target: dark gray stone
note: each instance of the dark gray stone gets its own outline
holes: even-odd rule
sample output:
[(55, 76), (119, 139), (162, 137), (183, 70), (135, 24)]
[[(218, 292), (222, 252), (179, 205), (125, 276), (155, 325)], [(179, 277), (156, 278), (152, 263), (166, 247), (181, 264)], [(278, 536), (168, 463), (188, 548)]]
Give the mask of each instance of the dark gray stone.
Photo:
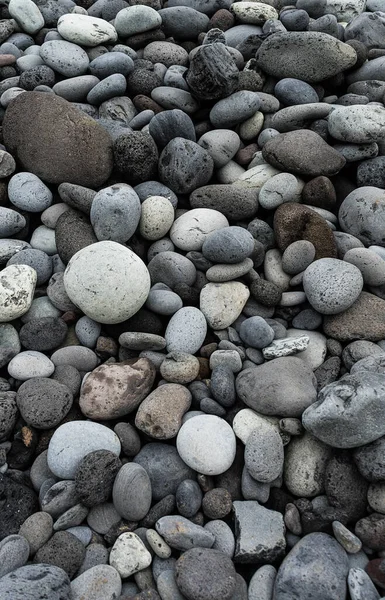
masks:
[(40, 377), (35, 377), (24, 382), (18, 390), (16, 398), (17, 404), (23, 419), (30, 425), (38, 429), (49, 429), (59, 424), (68, 413), (72, 405), (73, 397), (68, 387), (48, 378)]
[(98, 241), (90, 222), (86, 215), (76, 210), (71, 209), (64, 212), (59, 218), (56, 224), (55, 231), (55, 239), (58, 253), (65, 266), (75, 253), (84, 248)]
[(224, 44), (220, 43), (214, 43), (200, 47), (191, 59), (186, 78), (187, 83), (194, 96), (203, 100), (217, 100), (229, 96), (238, 89), (239, 72), (232, 57)]
[(162, 182), (173, 190), (176, 194), (188, 194), (192, 192), (196, 189), (207, 184), (212, 176), (214, 167), (213, 159), (206, 150), (193, 141), (177, 137), (170, 141), (161, 153), (159, 161), (159, 175)]
[(312, 86), (305, 82), (298, 79), (290, 78), (282, 78), (276, 85), (273, 92), (280, 102), (287, 106), (302, 104), (315, 103), (319, 102), (319, 98), (318, 95)]
[(178, 511), (183, 517), (190, 518), (194, 516), (200, 509), (202, 501), (202, 492), (200, 487), (196, 481), (187, 479), (180, 483), (176, 491), (176, 504)]
[(230, 558), (221, 552), (216, 550), (201, 548), (195, 548), (184, 553), (178, 561), (176, 565), (176, 572), (175, 576), (178, 587), (184, 596), (190, 599), (199, 600), (212, 600), (221, 598), (223, 600), (232, 600), (236, 587), (236, 572), (233, 564)]
[(221, 229), (219, 229), (208, 234), (205, 239), (202, 248), (203, 255), (209, 260), (213, 262), (229, 264), (235, 264), (240, 262), (251, 255), (254, 249), (254, 239), (250, 232), (244, 228), (235, 226), (231, 226)]
[(75, 479), (75, 491), (81, 502), (86, 506), (90, 507), (108, 501), (111, 494), (115, 478), (121, 466), (121, 462), (115, 454), (107, 450), (100, 450), (90, 453), (85, 456), (80, 463), (77, 469)]
[(121, 516), (129, 521), (138, 521), (144, 518), (147, 514), (151, 505), (152, 493), (151, 478), (145, 467), (139, 464), (131, 463), (127, 463), (121, 467), (116, 476), (113, 487), (113, 502), (116, 509)]
[(249, 219), (255, 216), (258, 206), (258, 202), (257, 195), (254, 190), (241, 186), (235, 186), (231, 184), (217, 184), (201, 187), (192, 192), (190, 196), (190, 203), (192, 208), (207, 208), (217, 210), (230, 220), (235, 220)]
[(58, 567), (67, 573), (71, 579), (81, 566), (85, 556), (85, 548), (81, 541), (73, 535), (64, 530), (54, 533), (51, 539), (38, 550), (34, 558), (34, 563), (46, 563)]
[(135, 185), (153, 178), (157, 174), (158, 156), (158, 151), (155, 143), (153, 139), (149, 134), (141, 132), (132, 132), (132, 133), (120, 136), (114, 141), (114, 164), (120, 174), (124, 176), (128, 183)]
[(22, 345), (28, 350), (43, 351), (53, 350), (62, 344), (68, 332), (68, 328), (66, 324), (62, 319), (53, 317), (40, 317), (42, 318), (33, 319), (25, 324), (21, 329), (19, 334)]
[(161, 148), (165, 147), (173, 138), (184, 138), (196, 142), (196, 136), (193, 122), (189, 116), (184, 112), (178, 109), (174, 109), (160, 112), (153, 117), (149, 124), (149, 132), (155, 141), (157, 145)]

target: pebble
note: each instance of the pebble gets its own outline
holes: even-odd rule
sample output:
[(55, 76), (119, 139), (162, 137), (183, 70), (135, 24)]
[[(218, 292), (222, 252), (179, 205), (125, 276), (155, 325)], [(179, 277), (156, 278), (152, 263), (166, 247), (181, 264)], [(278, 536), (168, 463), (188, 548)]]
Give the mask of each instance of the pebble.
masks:
[(328, 129), (331, 136), (336, 139), (344, 142), (361, 144), (376, 141), (380, 141), (382, 137), (381, 130), (385, 121), (385, 109), (382, 107), (367, 105), (369, 106), (356, 106), (338, 107), (330, 113), (328, 124)]
[(110, 430), (106, 427), (97, 423), (81, 421), (73, 421), (68, 423), (63, 424), (56, 430), (49, 443), (48, 452), (48, 464), (51, 471), (59, 477), (66, 478), (74, 477), (81, 460), (90, 452), (102, 449), (109, 450), (119, 456), (121, 446), (118, 437)]
[(135, 421), (136, 427), (153, 438), (160, 439), (169, 439), (176, 436), (182, 424), (182, 418), (184, 413), (190, 408), (191, 400), (191, 395), (189, 391), (181, 385), (173, 384), (165, 384), (153, 391), (141, 404), (138, 410)]
[(234, 566), (229, 557), (217, 550), (202, 548), (193, 548), (185, 553), (177, 562), (175, 576), (177, 584), (183, 595), (189, 598), (195, 598), (198, 600), (208, 600), (208, 598), (230, 600), (233, 596), (236, 586), (236, 574)]
[(233, 462), (235, 455), (235, 436), (230, 426), (222, 419), (213, 415), (204, 415), (195, 417), (185, 422), (179, 431), (177, 438), (177, 446), (178, 452), (185, 463), (198, 472), (208, 475), (219, 475), (228, 469)]
[(123, 37), (127, 37), (154, 29), (158, 27), (162, 24), (162, 18), (159, 13), (149, 6), (143, 5), (136, 5), (121, 9), (117, 14), (115, 20), (115, 26), (118, 34)]
[(202, 248), (203, 255), (210, 261), (228, 264), (237, 264), (250, 256), (254, 249), (254, 239), (250, 232), (240, 227), (232, 226), (231, 227), (219, 228), (216, 231), (210, 232), (204, 241)]
[(228, 227), (228, 220), (218, 211), (210, 209), (202, 208), (200, 209), (194, 209), (177, 218), (171, 228), (170, 233), (171, 241), (180, 249), (186, 251), (200, 251), (209, 236), (214, 232)]
[(115, 508), (122, 517), (130, 521), (139, 521), (145, 517), (151, 505), (151, 484), (150, 479), (145, 469), (140, 465), (133, 463), (127, 463), (120, 468), (113, 485), (112, 495)]
[(249, 297), (250, 293), (247, 287), (242, 283), (235, 281), (221, 283), (209, 283), (205, 285), (200, 294), (200, 309), (204, 315), (209, 326), (215, 330), (220, 330), (230, 326), (240, 315)]
[(48, 595), (53, 600), (65, 600), (69, 599), (71, 594), (69, 577), (63, 569), (53, 565), (45, 564), (37, 564), (35, 565), (26, 565), (5, 576), (0, 583), (0, 590), (1, 594), (14, 600), (23, 600), (25, 596), (26, 585), (32, 598), (37, 600), (44, 594)]
[(134, 233), (138, 226), (141, 215), (141, 207), (139, 199), (134, 190), (129, 186), (125, 184), (121, 184), (105, 188), (96, 194), (92, 202), (90, 214), (90, 220), (96, 236), (99, 241), (107, 240), (122, 243), (126, 242)]
[(55, 367), (51, 360), (42, 353), (33, 351), (24, 351), (26, 352), (21, 352), (10, 361), (8, 365), (8, 373), (13, 377), (21, 381), (36, 377), (49, 377), (53, 374)]
[(53, 533), (53, 520), (50, 514), (42, 511), (43, 512), (37, 512), (26, 519), (20, 528), (19, 535), (24, 537), (28, 543), (30, 556), (33, 556), (37, 551), (41, 547), (49, 540)]
[(133, 533), (123, 533), (118, 538), (112, 548), (109, 559), (110, 564), (116, 569), (122, 578), (126, 578), (133, 574), (146, 568), (151, 564), (151, 555), (139, 537)]
[(115, 28), (104, 20), (86, 15), (76, 14), (64, 14), (58, 19), (57, 26), (58, 33), (66, 40), (80, 46), (93, 47), (105, 43), (112, 42), (116, 42), (118, 37)]
[(34, 35), (44, 26), (44, 19), (38, 7), (30, 0), (22, 1), (24, 0), (11, 0), (8, 9), (11, 16), (26, 33)]
[(73, 600), (92, 600), (113, 600), (119, 596), (122, 590), (122, 585), (120, 576), (116, 569), (108, 565), (100, 564), (92, 567), (74, 579), (71, 583), (71, 592)]
[(11, 321), (25, 314), (30, 308), (33, 298), (37, 277), (36, 272), (32, 267), (25, 265), (12, 265), (2, 269), (2, 275), (0, 279), (0, 304), (2, 307), (0, 318), (0, 322), (6, 322)]

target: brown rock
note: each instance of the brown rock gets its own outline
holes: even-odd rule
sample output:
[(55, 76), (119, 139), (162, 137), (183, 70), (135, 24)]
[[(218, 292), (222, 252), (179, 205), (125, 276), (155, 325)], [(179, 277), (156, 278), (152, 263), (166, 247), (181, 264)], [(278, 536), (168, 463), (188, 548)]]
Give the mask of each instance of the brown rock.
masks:
[(3, 123), (3, 133), (5, 146), (20, 164), (23, 170), (31, 172), (47, 182), (57, 184), (67, 182), (93, 188), (103, 185), (110, 175), (113, 167), (112, 140), (104, 128), (93, 119), (63, 99), (53, 94), (44, 94), (37, 92), (25, 92), (12, 101), (6, 111)]
[(80, 397), (79, 404), (83, 414), (88, 417), (96, 420), (115, 419), (132, 412), (150, 392), (155, 378), (156, 371), (154, 365), (147, 359), (142, 358), (138, 359), (130, 359), (120, 363), (112, 364), (105, 364), (98, 367), (89, 375), (82, 389)]
[(375, 342), (382, 340), (385, 336), (385, 300), (366, 292), (362, 292), (354, 304), (348, 309), (342, 313), (335, 315), (325, 316), (323, 325), (324, 333), (328, 336), (332, 337), (341, 342), (348, 342), (356, 340), (367, 340)]
[(174, 384), (164, 384), (153, 391), (140, 405), (136, 415), (135, 424), (137, 428), (153, 438), (161, 440), (171, 439), (176, 436), (182, 424), (182, 418), (186, 411), (190, 408), (192, 396), (188, 389), (182, 385)]
[(324, 176), (319, 176), (306, 183), (302, 191), (302, 199), (303, 203), (313, 206), (323, 208), (327, 210), (332, 210), (335, 208), (336, 200), (336, 193), (333, 185), (329, 178)]
[(366, 567), (366, 571), (370, 577), (373, 582), (378, 586), (383, 589), (385, 589), (385, 559), (384, 558), (380, 559), (376, 559), (372, 560), (368, 563)]
[(302, 129), (281, 134), (271, 139), (263, 146), (262, 153), (264, 159), (270, 164), (278, 169), (296, 174), (316, 177), (320, 175), (328, 176), (337, 174), (344, 166), (346, 162), (342, 155), (324, 141), (321, 136), (310, 130), (306, 130)]
[(336, 245), (332, 231), (324, 219), (314, 211), (299, 204), (293, 203), (287, 203), (279, 206), (276, 211), (274, 217), (274, 231), (278, 247), (282, 252), (292, 243), (299, 240), (306, 240), (312, 242), (316, 249), (316, 260), (327, 257), (337, 258), (337, 250)]
[(363, 518), (356, 523), (355, 529), (355, 533), (366, 547), (376, 551), (385, 550), (385, 515), (377, 513), (373, 513), (368, 516)]
[(133, 98), (133, 103), (136, 109), (140, 112), (146, 110), (153, 110), (155, 114), (163, 111), (163, 108), (152, 99), (144, 95), (140, 94)]
[(10, 54), (3, 54), (1, 55), (0, 56), (0, 67), (2, 67), (12, 65), (16, 62), (16, 58), (14, 55)]
[(229, 11), (225, 9), (220, 9), (214, 13), (214, 14), (211, 18), (208, 25), (208, 30), (215, 28), (219, 29), (223, 31), (227, 31), (229, 29), (233, 26), (235, 22), (235, 18), (233, 14)]

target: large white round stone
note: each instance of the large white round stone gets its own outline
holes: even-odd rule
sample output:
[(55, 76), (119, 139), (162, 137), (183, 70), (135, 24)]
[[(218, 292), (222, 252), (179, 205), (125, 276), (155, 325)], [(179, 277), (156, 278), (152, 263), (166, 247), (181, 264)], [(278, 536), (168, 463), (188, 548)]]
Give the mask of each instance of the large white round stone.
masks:
[(64, 285), (67, 293), (72, 302), (82, 310), (87, 316), (100, 323), (112, 324), (122, 322), (129, 318), (139, 310), (146, 300), (150, 289), (150, 277), (147, 268), (141, 259), (129, 249), (119, 243), (108, 241), (103, 241), (91, 245), (82, 249), (73, 256), (68, 264), (64, 274)]
[(84, 46), (93, 47), (106, 43), (116, 42), (118, 37), (115, 27), (106, 21), (102, 19), (85, 15), (71, 13), (63, 15), (59, 18), (57, 26), (59, 34), (67, 41)]

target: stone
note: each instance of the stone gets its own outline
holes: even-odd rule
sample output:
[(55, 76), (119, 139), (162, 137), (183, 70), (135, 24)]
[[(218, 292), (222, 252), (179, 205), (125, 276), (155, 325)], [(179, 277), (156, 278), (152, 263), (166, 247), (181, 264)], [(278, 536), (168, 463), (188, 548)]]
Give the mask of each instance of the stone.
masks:
[(37, 279), (36, 271), (32, 267), (25, 265), (11, 265), (1, 270), (0, 285), (0, 304), (2, 307), (0, 318), (0, 322), (4, 322), (11, 321), (25, 314), (29, 309), (31, 305)]
[(185, 194), (193, 192), (196, 189), (207, 184), (212, 176), (214, 165), (213, 160), (208, 152), (193, 141), (184, 139), (180, 137), (176, 137), (169, 142), (162, 152), (159, 159), (159, 175), (162, 183), (169, 187), (177, 194)]
[(114, 480), (121, 466), (121, 463), (116, 454), (106, 450), (98, 450), (98, 451), (88, 453), (81, 461), (77, 469), (75, 479), (75, 487), (76, 493), (81, 502), (86, 506), (91, 507), (108, 501), (111, 494)]
[(168, 352), (179, 351), (194, 354), (202, 347), (207, 331), (207, 324), (203, 313), (195, 307), (186, 307), (176, 311), (170, 320), (166, 330), (165, 337), (167, 344), (167, 348)]
[(180, 483), (186, 479), (192, 479), (195, 477), (192, 470), (182, 459), (179, 455), (175, 447), (158, 442), (158, 443), (147, 443), (134, 458), (134, 462), (141, 465), (147, 472), (150, 478), (152, 490), (153, 500), (157, 501), (161, 500), (170, 494), (175, 494)]
[(114, 23), (115, 23), (116, 30), (120, 37), (128, 37), (157, 28), (162, 24), (162, 19), (160, 14), (155, 10), (149, 6), (143, 5), (135, 5), (124, 8), (117, 13)]
[(228, 128), (233, 127), (238, 124), (253, 116), (260, 106), (260, 99), (257, 93), (243, 90), (234, 93), (230, 96), (219, 101), (213, 107), (210, 112), (210, 120), (215, 128)]
[(31, 173), (19, 173), (11, 177), (8, 186), (8, 196), (13, 205), (22, 210), (26, 210), (29, 212), (41, 212), (48, 208), (52, 203), (52, 199), (53, 197), (51, 192), (40, 179)]
[(176, 219), (170, 230), (170, 237), (175, 246), (185, 251), (200, 251), (206, 240), (211, 233), (228, 227), (228, 221), (220, 212), (212, 209), (202, 208), (200, 209), (193, 209), (187, 212)]
[(266, 483), (271, 483), (281, 475), (284, 461), (284, 454), (282, 440), (278, 432), (272, 428), (253, 432), (248, 436), (245, 448), (245, 465), (250, 475), (259, 482)]
[(208, 475), (217, 475), (223, 473), (230, 467), (234, 460), (235, 456), (235, 436), (230, 426), (222, 419), (213, 415), (202, 415), (190, 419), (184, 423), (179, 431), (177, 438), (177, 449), (183, 461), (192, 468), (200, 473)]
[(139, 198), (133, 189), (129, 185), (122, 183), (105, 188), (97, 193), (92, 202), (90, 216), (90, 220), (96, 236), (99, 241), (109, 240), (117, 242), (122, 244), (131, 238), (137, 229), (141, 215), (141, 206)]
[(115, 542), (111, 550), (109, 558), (110, 565), (116, 569), (122, 578), (126, 578), (144, 569), (150, 565), (152, 560), (151, 554), (146, 548), (139, 536), (134, 533), (128, 532), (130, 533), (122, 533)]
[(324, 318), (323, 328), (326, 335), (342, 342), (349, 342), (362, 339), (375, 342), (385, 338), (385, 323), (382, 317), (385, 306), (384, 300), (367, 292), (363, 292), (352, 306), (344, 312), (336, 315), (331, 315)]
[(85, 554), (85, 549), (83, 544), (73, 535), (65, 531), (58, 531), (38, 550), (34, 558), (34, 563), (40, 563), (54, 565), (65, 571), (70, 578), (73, 578), (83, 561)]
[(385, 194), (383, 189), (370, 186), (365, 186), (357, 189), (348, 194), (341, 205), (338, 216), (341, 229), (347, 233), (355, 236), (366, 245), (379, 245), (383, 244), (384, 240), (382, 229), (383, 218), (385, 203)]
[(245, 501), (237, 501), (232, 502), (235, 514), (235, 529), (236, 543), (234, 561), (238, 563), (272, 562), (282, 557), (284, 553), (286, 545), (286, 541), (284, 535), (285, 528), (282, 514), (275, 511), (270, 510), (262, 506), (255, 500)]
[[(192, 192), (190, 196), (190, 203), (193, 208), (208, 208), (217, 210), (223, 214), (228, 220), (248, 219), (254, 216), (257, 211), (258, 203), (257, 196), (254, 190), (230, 184), (216, 184), (201, 187)], [(215, 130), (208, 133), (213, 134), (224, 130)], [(210, 148), (205, 149), (210, 153)], [(202, 136), (198, 143), (202, 140)], [(215, 157), (213, 157), (215, 164)]]
[(89, 421), (72, 421), (61, 425), (56, 431), (49, 442), (48, 453), (48, 465), (52, 472), (59, 477), (69, 479), (73, 478), (82, 459), (91, 452), (103, 449), (108, 450), (119, 456), (121, 448), (119, 440), (113, 431), (102, 425)]
[(145, 200), (142, 204), (139, 230), (142, 236), (146, 239), (152, 241), (162, 239), (169, 231), (174, 221), (174, 210), (172, 205), (168, 199), (160, 196), (151, 196)]
[(249, 297), (250, 293), (247, 287), (243, 283), (231, 281), (223, 283), (209, 283), (205, 285), (200, 294), (200, 309), (204, 315), (210, 327), (215, 330), (220, 330), (230, 326), (240, 315)]
[(49, 540), (53, 533), (53, 519), (49, 513), (41, 511), (42, 512), (37, 512), (28, 517), (21, 526), (19, 531), (19, 535), (24, 537), (28, 541), (30, 555), (33, 556), (39, 548), (45, 544)]
[(271, 565), (264, 565), (256, 570), (250, 581), (248, 589), (248, 596), (249, 600), (268, 600), (272, 598), (275, 579), (277, 572), (275, 568)]
[[(85, 314), (96, 321), (102, 323), (119, 323), (129, 318), (139, 310), (146, 300), (150, 287), (150, 279), (148, 271), (141, 259), (130, 250), (115, 242), (103, 241), (84, 248), (74, 255), (68, 264), (64, 276), (64, 284), (68, 295), (75, 304), (86, 311)], [(108, 274), (101, 282), (98, 276), (101, 272)], [(114, 290), (114, 303), (111, 302), (111, 290)]]
[(202, 527), (185, 518), (178, 515), (163, 516), (156, 522), (155, 527), (159, 535), (173, 548), (183, 551), (189, 550), (195, 547), (206, 548), (210, 548), (213, 544), (215, 540), (214, 535)]
[[(158, 161), (158, 149), (152, 137), (147, 132), (129, 132), (131, 133), (119, 135), (114, 142), (114, 164), (118, 171), (127, 181), (133, 185), (139, 184), (153, 178), (156, 174)], [(118, 106), (115, 110), (119, 110)]]
[(120, 515), (125, 519), (129, 521), (139, 521), (145, 517), (151, 506), (152, 493), (150, 480), (146, 471), (141, 465), (133, 463), (125, 463), (118, 472), (114, 482), (112, 494), (114, 506)]
[(120, 576), (116, 569), (108, 565), (100, 564), (92, 567), (83, 573), (77, 576), (71, 583), (71, 592), (73, 600), (91, 599), (96, 600), (113, 600), (119, 596), (122, 589), (122, 585)]
[(314, 497), (324, 492), (325, 471), (328, 460), (332, 457), (330, 448), (308, 433), (306, 433), (300, 437), (294, 437), (290, 442), (286, 450), (284, 472), (284, 478), (285, 484), (290, 493), (300, 497), (309, 498)]
[(102, 19), (96, 18), (91, 16), (72, 13), (74, 14), (64, 14), (58, 19), (57, 26), (58, 33), (68, 41), (81, 46), (92, 47), (108, 43), (116, 42), (118, 37), (114, 26)]
[(276, 136), (265, 143), (262, 150), (262, 154), (265, 160), (274, 167), (278, 169), (300, 175), (304, 175), (313, 177), (322, 176), (329, 176), (337, 174), (344, 166), (346, 161), (339, 152), (327, 144), (317, 133), (310, 130), (301, 130), (291, 131)]
[(28, 34), (35, 35), (44, 25), (44, 18), (37, 5), (31, 0), (11, 0), (8, 7), (9, 12), (12, 18), (15, 19), (19, 26)]
[[(337, 39), (325, 33), (315, 32), (299, 32), (287, 32), (272, 36), (263, 41), (257, 52), (257, 65), (267, 73), (279, 79), (288, 78), (295, 78), (310, 83), (315, 83), (334, 76), (353, 66), (356, 62), (357, 58), (355, 50)], [(298, 54), (305, 45), (308, 52), (298, 62)], [(283, 55), (285, 60), (280, 60)]]
[[(364, 445), (376, 440), (384, 434), (380, 425), (384, 408), (379, 392), (385, 384), (383, 375), (372, 373), (359, 372), (349, 375), (345, 375), (338, 381), (325, 386), (320, 392), (317, 402), (308, 408), (303, 415), (303, 426), (319, 439), (333, 447), (342, 448), (352, 448)], [(364, 422), (362, 414), (367, 415)], [(345, 427), (348, 421), (349, 427)]]
[(378, 592), (371, 580), (369, 576), (363, 569), (357, 568), (350, 568), (348, 576), (348, 586), (350, 595), (353, 600), (381, 600)]
[(239, 72), (231, 55), (224, 44), (218, 43), (201, 46), (198, 51), (190, 60), (189, 68), (186, 77), (186, 81), (193, 94), (198, 98), (204, 100), (216, 100), (229, 96), (238, 89)]
[(370, 549), (377, 551), (384, 551), (384, 544), (383, 540), (385, 523), (385, 516), (378, 513), (371, 513), (370, 515), (361, 519), (356, 523), (354, 531), (364, 545)]
[(358, 268), (353, 265), (346, 265), (344, 261), (331, 258), (323, 258), (312, 263), (304, 272), (303, 281), (304, 290), (308, 300), (314, 309), (323, 314), (338, 314), (348, 309), (357, 299), (362, 291), (363, 283), (363, 278)]
[(299, 337), (289, 338), (285, 338), (277, 340), (273, 340), (271, 344), (263, 348), (262, 351), (263, 357), (268, 360), (288, 356), (299, 353), (305, 351), (309, 344), (310, 340), (308, 336), (304, 335)]
[[(8, 150), (17, 157), (23, 169), (36, 175), (44, 181), (57, 184), (67, 182), (85, 186), (100, 186), (106, 181), (112, 170), (112, 144), (111, 139), (104, 129), (96, 123), (94, 119), (80, 112), (65, 100), (52, 94), (42, 94), (38, 92), (26, 92), (18, 97), (7, 110), (3, 125), (4, 143)], [(68, 129), (69, 120), (73, 124), (72, 128)]]
[[(346, 578), (348, 571), (348, 562), (346, 554), (337, 541), (327, 534), (317, 532), (304, 536), (293, 548), (286, 557), (279, 568), (274, 587), (274, 595), (277, 600), (282, 600), (290, 594), (298, 600), (304, 600), (309, 597), (309, 593), (313, 595), (315, 600), (327, 598), (331, 600), (339, 600), (346, 595)], [(306, 562), (302, 559), (306, 555)]]
[(90, 418), (103, 419), (113, 419), (128, 414), (137, 408), (150, 391), (155, 377), (155, 370), (152, 364), (146, 359), (131, 359), (117, 364), (105, 364), (98, 367), (89, 375), (82, 388), (79, 404), (83, 413)]
[(0, 583), (0, 592), (4, 599), (21, 600), (25, 597), (25, 590), (28, 589), (31, 599), (38, 600), (44, 594), (48, 596), (51, 600), (69, 600), (71, 596), (70, 580), (66, 572), (57, 566), (45, 564), (39, 564), (35, 565), (27, 565), (19, 568), (5, 576)]
[(377, 482), (384, 479), (385, 467), (385, 462), (383, 458), (383, 450), (385, 446), (385, 438), (382, 437), (367, 445), (365, 445), (356, 449), (353, 454), (355, 462), (361, 474), (370, 482)]
[(182, 418), (185, 412), (190, 408), (191, 400), (191, 394), (185, 387), (177, 384), (164, 384), (148, 395), (140, 405), (135, 418), (135, 424), (137, 428), (153, 438), (163, 440), (172, 438), (176, 436), (182, 424)]
[(337, 249), (335, 240), (331, 229), (327, 224), (326, 220), (309, 208), (295, 203), (287, 203), (278, 207), (274, 216), (274, 231), (278, 247), (283, 252), (294, 242), (301, 240), (306, 240), (312, 243), (316, 250), (315, 259), (328, 258), (337, 258)]
[(200, 363), (197, 357), (190, 354), (182, 352), (172, 352), (167, 354), (160, 366), (160, 373), (167, 382), (179, 384), (184, 384), (189, 383), (197, 378), (200, 370)]
[(383, 140), (383, 127), (385, 123), (385, 110), (383, 107), (368, 105), (366, 106), (360, 105), (354, 106), (337, 107), (330, 113), (328, 121), (328, 129), (331, 136), (336, 139), (343, 142), (362, 144)]
[(250, 232), (243, 228), (234, 226), (231, 226), (218, 229), (210, 233), (206, 238), (202, 247), (202, 253), (209, 261), (230, 264), (235, 264), (240, 262), (249, 257), (252, 253), (254, 249), (254, 239)]
[(258, 412), (267, 415), (276, 415), (282, 417), (300, 417), (304, 410), (316, 401), (316, 390), (314, 386), (314, 377), (311, 368), (295, 357), (276, 358), (253, 369), (244, 370), (237, 376), (236, 387), (238, 395), (245, 404)]
[(18, 390), (16, 399), (18, 407), (23, 418), (28, 424), (39, 429), (49, 429), (60, 423), (67, 414), (72, 406), (73, 398), (72, 394), (66, 386), (42, 376), (35, 376), (22, 384)]
[(175, 577), (178, 587), (184, 596), (189, 600), (232, 600), (236, 587), (236, 572), (233, 564), (230, 558), (221, 552), (217, 550), (202, 548), (193, 548), (182, 555), (177, 562), (176, 567)]
[(218, 129), (207, 132), (199, 138), (198, 143), (200, 145), (212, 156), (215, 168), (220, 168), (224, 166), (232, 159), (239, 149), (240, 145), (240, 140), (239, 135), (231, 130), (223, 129)]
[(25, 565), (28, 560), (30, 549), (27, 540), (23, 537), (19, 535), (9, 535), (0, 542), (0, 548), (1, 566), (0, 573), (1, 577)]

